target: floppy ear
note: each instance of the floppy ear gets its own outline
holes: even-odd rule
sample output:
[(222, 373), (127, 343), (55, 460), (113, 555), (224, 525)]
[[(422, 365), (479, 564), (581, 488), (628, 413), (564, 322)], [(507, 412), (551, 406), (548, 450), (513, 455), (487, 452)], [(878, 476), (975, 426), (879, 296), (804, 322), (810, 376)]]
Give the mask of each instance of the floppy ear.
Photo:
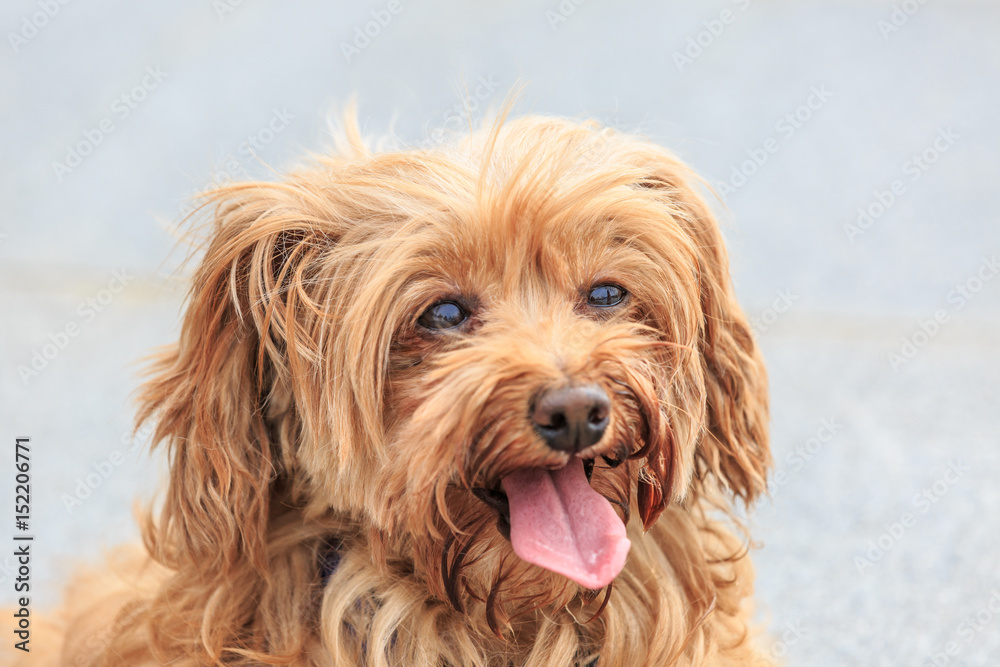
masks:
[(660, 155), (652, 166), (655, 174), (642, 185), (660, 190), (669, 200), (678, 222), (686, 228), (695, 249), (701, 316), (699, 344), (706, 398), (706, 429), (697, 446), (695, 475), (700, 479), (710, 474), (719, 480), (725, 488), (749, 503), (766, 490), (766, 479), (771, 460), (768, 438), (768, 400), (767, 379), (762, 357), (753, 337), (747, 320), (736, 300), (729, 273), (728, 258), (719, 228), (708, 206), (695, 188), (702, 182), (689, 168), (672, 156)]
[(309, 215), (292, 209), (281, 184), (239, 184), (208, 193), (205, 206), (216, 205), (211, 240), (192, 282), (178, 343), (157, 356), (149, 370), (150, 378), (140, 390), (138, 424), (155, 417), (158, 421), (153, 443), (166, 442), (170, 467), (169, 484), (157, 524), (146, 525), (146, 541), (161, 561), (175, 568), (195, 567), (202, 572), (221, 571), (241, 560), (261, 570), (265, 568), (264, 547), (273, 485), (292, 461), (291, 449), (297, 436), (290, 398), (287, 340), (293, 333), (296, 289), (288, 287), (300, 264), (316, 252), (309, 239)]
[(728, 260), (718, 228), (706, 209), (699, 242), (702, 254), (699, 270), (701, 301), (703, 320), (700, 344), (705, 376), (707, 411), (707, 433), (696, 452), (708, 470), (736, 495), (749, 504), (767, 490), (767, 474), (772, 462), (769, 446), (768, 424), (769, 420), (767, 378), (762, 358), (744, 314), (736, 301), (728, 270)]

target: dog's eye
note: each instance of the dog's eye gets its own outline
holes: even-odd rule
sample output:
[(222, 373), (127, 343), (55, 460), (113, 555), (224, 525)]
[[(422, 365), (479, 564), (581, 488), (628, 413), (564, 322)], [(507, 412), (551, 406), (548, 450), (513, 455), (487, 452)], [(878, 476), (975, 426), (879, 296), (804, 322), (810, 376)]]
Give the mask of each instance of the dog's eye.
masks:
[(444, 301), (433, 305), (424, 312), (418, 320), (419, 324), (427, 329), (438, 330), (450, 329), (458, 326), (468, 318), (468, 313), (460, 306), (454, 302)]
[(620, 304), (624, 299), (627, 293), (622, 287), (611, 284), (600, 285), (591, 289), (588, 296), (588, 304), (592, 306), (601, 307), (608, 307)]

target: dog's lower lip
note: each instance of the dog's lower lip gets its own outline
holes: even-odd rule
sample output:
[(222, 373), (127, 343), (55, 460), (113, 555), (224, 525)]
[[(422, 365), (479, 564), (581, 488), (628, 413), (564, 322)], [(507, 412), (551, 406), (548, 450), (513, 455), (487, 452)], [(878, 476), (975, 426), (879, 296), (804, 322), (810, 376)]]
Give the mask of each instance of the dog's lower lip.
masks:
[(483, 488), (473, 488), (472, 491), (480, 500), (498, 512), (509, 515), (509, 506), (507, 496), (503, 491)]
[(510, 513), (508, 497), (503, 491), (483, 488), (473, 488), (472, 491), (481, 501), (492, 509), (497, 513), (497, 529), (505, 539), (510, 540)]
[(602, 455), (602, 459), (606, 462), (609, 467), (613, 469), (621, 465), (624, 461), (621, 459), (605, 455)]

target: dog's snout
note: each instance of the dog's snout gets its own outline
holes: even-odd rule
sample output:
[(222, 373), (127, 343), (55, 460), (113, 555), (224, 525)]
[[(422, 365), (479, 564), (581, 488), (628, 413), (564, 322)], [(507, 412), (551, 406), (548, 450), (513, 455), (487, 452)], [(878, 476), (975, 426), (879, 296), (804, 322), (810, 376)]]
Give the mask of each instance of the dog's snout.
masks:
[(537, 399), (531, 416), (534, 428), (551, 449), (573, 453), (579, 452), (593, 445), (601, 439), (609, 422), (610, 402), (606, 392), (594, 383), (586, 385), (555, 388), (544, 391)]

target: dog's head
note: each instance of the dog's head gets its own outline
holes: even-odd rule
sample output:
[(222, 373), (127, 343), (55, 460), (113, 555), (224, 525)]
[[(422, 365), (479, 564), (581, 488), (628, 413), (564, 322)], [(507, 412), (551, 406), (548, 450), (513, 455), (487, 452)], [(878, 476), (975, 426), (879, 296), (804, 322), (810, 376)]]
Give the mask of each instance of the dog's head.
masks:
[[(749, 501), (764, 490), (768, 462), (766, 379), (749, 327), (734, 299), (722, 237), (689, 169), (659, 147), (591, 124), (526, 117), (492, 126), (446, 148), (369, 155), (356, 140), (346, 155), (324, 159), (281, 182), (231, 185), (208, 195), (214, 211), (213, 234), (193, 284), (179, 345), (161, 357), (143, 396), (144, 416), (159, 415), (159, 433), (170, 442), (172, 475), (160, 525), (161, 541), (206, 569), (242, 559), (263, 567), (269, 521), (290, 505), (312, 517), (333, 512), (353, 522), (364, 539), (407, 561), (435, 592), (462, 607), (465, 592), (482, 601), (506, 578), (551, 589), (559, 572), (586, 589), (599, 589), (617, 576), (630, 545), (623, 525), (631, 520), (649, 527), (668, 503), (686, 503), (712, 485)], [(458, 575), (474, 563), (483, 576)]]

